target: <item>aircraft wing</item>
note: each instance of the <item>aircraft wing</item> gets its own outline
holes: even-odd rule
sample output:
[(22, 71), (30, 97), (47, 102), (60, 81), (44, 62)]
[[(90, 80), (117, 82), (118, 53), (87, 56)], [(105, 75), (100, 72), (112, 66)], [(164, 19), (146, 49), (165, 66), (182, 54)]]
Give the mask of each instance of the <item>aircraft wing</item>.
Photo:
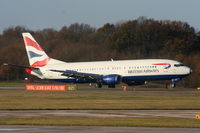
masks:
[(67, 70), (63, 71), (65, 70), (50, 70), (50, 71), (62, 73), (63, 77), (64, 76), (80, 79), (84, 79), (88, 80), (95, 81), (101, 80), (102, 76), (103, 75), (96, 74), (86, 73), (76, 72), (78, 71)]

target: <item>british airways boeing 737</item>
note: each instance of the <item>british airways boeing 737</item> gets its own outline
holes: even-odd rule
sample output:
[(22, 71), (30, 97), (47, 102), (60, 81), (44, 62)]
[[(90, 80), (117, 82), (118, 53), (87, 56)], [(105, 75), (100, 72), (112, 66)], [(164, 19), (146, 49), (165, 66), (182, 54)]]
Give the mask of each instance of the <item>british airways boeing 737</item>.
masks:
[(149, 81), (158, 80), (170, 80), (173, 88), (176, 82), (189, 75), (192, 70), (188, 67), (181, 63), (177, 61), (165, 59), (154, 59), (132, 60), (107, 61), (85, 62), (79, 62), (73, 63), (69, 62), (65, 62), (50, 58), (44, 51), (32, 36), (30, 33), (22, 33), (25, 44), (25, 46), (29, 61), (30, 65), (29, 67), (21, 66), (21, 67), (25, 68), (28, 73), (36, 76), (42, 79), (47, 79), (66, 82), (69, 83), (95, 83), (98, 87), (102, 87), (102, 85), (107, 85), (110, 87), (115, 87), (115, 85), (120, 83), (124, 83), (130, 86), (133, 85), (142, 85)]

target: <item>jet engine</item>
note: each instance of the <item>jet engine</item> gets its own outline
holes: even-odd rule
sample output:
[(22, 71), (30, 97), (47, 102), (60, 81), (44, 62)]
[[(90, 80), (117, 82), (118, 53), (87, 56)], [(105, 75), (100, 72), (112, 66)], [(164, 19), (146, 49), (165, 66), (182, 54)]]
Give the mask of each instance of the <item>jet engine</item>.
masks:
[(102, 80), (103, 84), (110, 85), (112, 85), (119, 84), (121, 80), (121, 77), (120, 76), (115, 74), (110, 74), (112, 75), (107, 75), (102, 77)]

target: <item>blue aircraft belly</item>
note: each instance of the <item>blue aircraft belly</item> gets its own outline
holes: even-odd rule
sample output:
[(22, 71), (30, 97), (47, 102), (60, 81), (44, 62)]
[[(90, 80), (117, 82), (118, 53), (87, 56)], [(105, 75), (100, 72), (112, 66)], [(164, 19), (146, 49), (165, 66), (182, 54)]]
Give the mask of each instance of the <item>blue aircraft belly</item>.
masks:
[(187, 75), (147, 75), (143, 76), (126, 76), (122, 78), (122, 80), (127, 81), (136, 81), (140, 80), (143, 81), (141, 80), (145, 81), (158, 80), (169, 80), (177, 78), (182, 78), (186, 76)]
[[(169, 80), (178, 78), (182, 78), (188, 75), (146, 75), (144, 76), (126, 76), (122, 77), (122, 82), (133, 81), (144, 81), (159, 80)], [(51, 79), (53, 80), (61, 82), (72, 83), (90, 83), (92, 82), (85, 79), (78, 79), (70, 78), (72, 79), (67, 78), (65, 79)]]

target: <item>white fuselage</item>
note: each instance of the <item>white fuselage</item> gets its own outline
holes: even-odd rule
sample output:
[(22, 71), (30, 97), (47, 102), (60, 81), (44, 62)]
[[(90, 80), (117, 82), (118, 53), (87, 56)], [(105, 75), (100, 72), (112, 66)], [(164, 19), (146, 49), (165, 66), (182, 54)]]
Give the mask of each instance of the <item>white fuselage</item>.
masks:
[(190, 74), (191, 70), (189, 67), (185, 66), (181, 63), (173, 60), (161, 59), (152, 59), (134, 60), (112, 61), (107, 61), (87, 62), (67, 63), (60, 61), (52, 59), (51, 59), (49, 63), (49, 64), (44, 67), (41, 67), (40, 70), (42, 74), (38, 75), (37, 73), (32, 72), (32, 73), (40, 78), (45, 79), (73, 79), (73, 78), (62, 76), (62, 74), (57, 72), (49, 71), (54, 69), (59, 70), (65, 71), (66, 70), (71, 70), (76, 71), (82, 73), (89, 73), (94, 74), (105, 75), (116, 74), (126, 78), (127, 77), (131, 80), (149, 80), (147, 81), (154, 80), (168, 80), (172, 79), (181, 78)]

